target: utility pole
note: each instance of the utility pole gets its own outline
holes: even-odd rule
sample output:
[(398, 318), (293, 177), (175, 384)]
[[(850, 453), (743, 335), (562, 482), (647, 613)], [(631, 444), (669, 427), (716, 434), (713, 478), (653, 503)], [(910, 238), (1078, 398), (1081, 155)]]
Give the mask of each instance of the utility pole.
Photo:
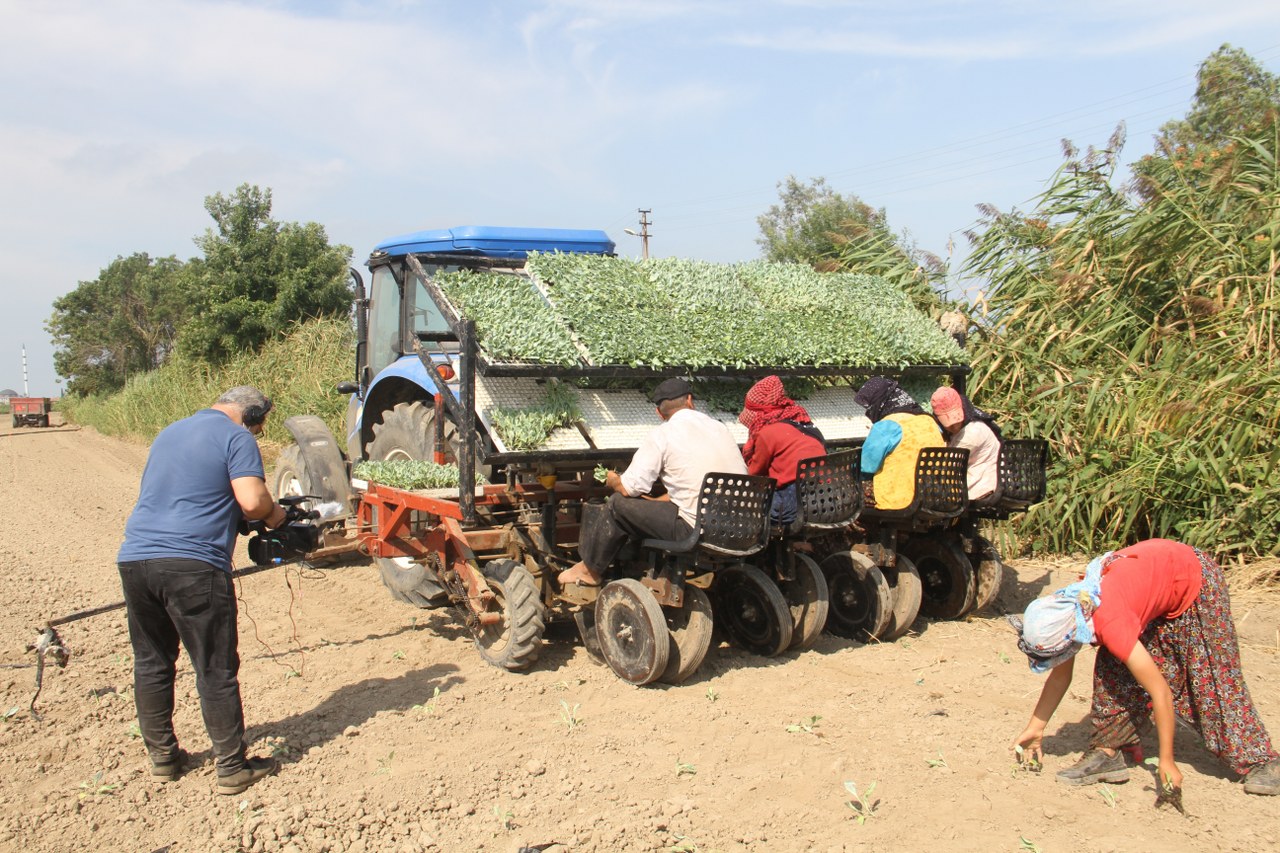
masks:
[(649, 241), (650, 233), (648, 229), (652, 222), (648, 219), (648, 215), (652, 212), (652, 209), (637, 209), (640, 216), (640, 221), (641, 231), (637, 232), (631, 229), (624, 229), (625, 233), (632, 236), (638, 236), (642, 238), (642, 259), (648, 259), (649, 255)]
[(22, 367), (24, 396), (29, 396), (28, 372), (27, 367), (27, 358), (25, 348), (25, 344), (22, 344)]

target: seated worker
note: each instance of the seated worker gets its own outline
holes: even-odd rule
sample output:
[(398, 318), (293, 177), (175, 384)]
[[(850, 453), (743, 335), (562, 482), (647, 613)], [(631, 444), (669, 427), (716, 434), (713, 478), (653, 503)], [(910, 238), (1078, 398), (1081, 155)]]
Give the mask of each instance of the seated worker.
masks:
[(969, 501), (977, 503), (992, 496), (996, 490), (1001, 442), (998, 428), (991, 417), (974, 406), (966, 397), (950, 387), (938, 387), (931, 397), (931, 406), (935, 417), (947, 436), (947, 446), (970, 450), (967, 474), (967, 488)]
[(873, 426), (864, 443), (861, 458), (861, 470), (864, 476), (873, 475), (872, 489), (868, 496), (874, 503), (875, 508), (885, 510), (906, 509), (914, 499), (916, 463), (921, 449), (928, 447), (944, 447), (945, 443), (937, 424), (896, 381), (883, 377), (872, 377), (855, 393), (855, 402), (863, 406)]
[(748, 430), (748, 439), (742, 450), (748, 474), (770, 476), (777, 482), (770, 513), (771, 519), (775, 524), (790, 524), (799, 515), (795, 483), (798, 463), (803, 460), (824, 455), (826, 451), (822, 434), (813, 424), (807, 411), (786, 395), (781, 380), (776, 375), (766, 377), (758, 382), (748, 391), (739, 420)]
[[(691, 383), (679, 377), (663, 381), (650, 395), (662, 423), (647, 434), (624, 473), (610, 471), (604, 484), (615, 492), (608, 501), (605, 518), (585, 532), (579, 546), (580, 561), (557, 576), (560, 583), (596, 586), (628, 538), (683, 539), (689, 535), (697, 518), (697, 503), (705, 474), (712, 472), (747, 474), (740, 450), (726, 425), (694, 409)], [(645, 497), (659, 480), (667, 491), (661, 498)]]

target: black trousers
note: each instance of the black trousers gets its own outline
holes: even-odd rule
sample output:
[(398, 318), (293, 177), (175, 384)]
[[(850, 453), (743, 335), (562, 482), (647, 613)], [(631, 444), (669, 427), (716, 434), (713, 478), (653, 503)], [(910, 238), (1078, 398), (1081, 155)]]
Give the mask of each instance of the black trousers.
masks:
[(239, 662), (236, 600), (231, 573), (200, 560), (169, 558), (119, 563), (134, 659), (135, 702), (140, 733), (153, 762), (165, 763), (177, 754), (178, 745), (172, 722), (175, 698), (175, 675), (180, 643), (187, 650), (195, 675), (204, 724), (211, 739), (218, 775), (228, 776), (243, 769), (246, 749), (244, 717), (238, 679)]
[(659, 501), (613, 494), (605, 507), (585, 528), (583, 537), (579, 544), (579, 556), (591, 571), (599, 575), (606, 571), (628, 539), (653, 538), (668, 540), (682, 540), (690, 534), (692, 527), (680, 517), (678, 507), (670, 501)]

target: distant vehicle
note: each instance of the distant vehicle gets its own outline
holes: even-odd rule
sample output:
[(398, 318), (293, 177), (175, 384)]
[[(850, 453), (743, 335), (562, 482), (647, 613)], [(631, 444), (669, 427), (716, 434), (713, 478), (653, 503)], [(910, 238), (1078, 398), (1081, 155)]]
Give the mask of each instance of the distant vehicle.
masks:
[(15, 428), (23, 426), (48, 427), (51, 408), (51, 398), (31, 397), (11, 397), (9, 402), (12, 415), (12, 424)]

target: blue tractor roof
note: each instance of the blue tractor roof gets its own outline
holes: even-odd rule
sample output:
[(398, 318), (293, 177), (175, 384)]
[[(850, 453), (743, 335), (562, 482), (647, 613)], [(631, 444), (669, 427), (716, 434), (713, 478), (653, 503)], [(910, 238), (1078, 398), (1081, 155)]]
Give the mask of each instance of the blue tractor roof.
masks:
[(603, 230), (589, 230), (476, 226), (464, 226), (448, 229), (426, 230), (389, 238), (379, 243), (373, 253), (395, 256), (418, 253), (436, 253), (463, 254), (497, 258), (524, 259), (530, 251), (550, 252), (554, 251), (599, 254), (612, 254), (616, 245)]

